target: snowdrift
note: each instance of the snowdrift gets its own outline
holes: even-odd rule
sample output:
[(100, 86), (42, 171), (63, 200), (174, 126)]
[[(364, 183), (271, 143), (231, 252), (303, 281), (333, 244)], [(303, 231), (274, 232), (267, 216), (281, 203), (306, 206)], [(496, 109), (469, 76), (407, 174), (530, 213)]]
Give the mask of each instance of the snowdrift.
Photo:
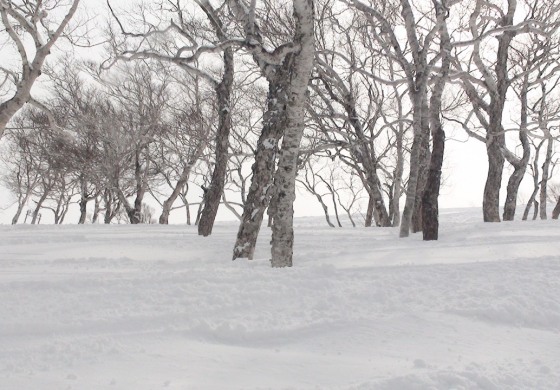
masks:
[(406, 240), (398, 239), (398, 230), (387, 228), (327, 228), (320, 218), (297, 219), (294, 269), (271, 269), (268, 263), (270, 232), (264, 229), (253, 261), (230, 261), (237, 223), (219, 223), (211, 237), (199, 238), (193, 226), (0, 226), (0, 389), (8, 389), (342, 389), (559, 389), (560, 381), (560, 222), (546, 221), (482, 224), (478, 211), (445, 211), (439, 242), (423, 242), (417, 234)]

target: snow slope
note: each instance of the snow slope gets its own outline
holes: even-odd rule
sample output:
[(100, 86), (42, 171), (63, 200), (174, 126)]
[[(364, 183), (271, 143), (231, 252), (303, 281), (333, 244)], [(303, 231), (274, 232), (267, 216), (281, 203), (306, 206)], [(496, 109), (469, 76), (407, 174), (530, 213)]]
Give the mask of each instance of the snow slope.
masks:
[(295, 267), (291, 269), (270, 269), (268, 259), (268, 230), (263, 233), (254, 261), (230, 261), (237, 224), (220, 223), (210, 238), (199, 238), (192, 226), (0, 226), (0, 389), (359, 389), (560, 389), (560, 228), (557, 221), (480, 224), (478, 210), (454, 210), (442, 216), (441, 241), (424, 243), (418, 235), (406, 240), (397, 239), (397, 230), (376, 228), (336, 229), (324, 227), (321, 218), (297, 219)]

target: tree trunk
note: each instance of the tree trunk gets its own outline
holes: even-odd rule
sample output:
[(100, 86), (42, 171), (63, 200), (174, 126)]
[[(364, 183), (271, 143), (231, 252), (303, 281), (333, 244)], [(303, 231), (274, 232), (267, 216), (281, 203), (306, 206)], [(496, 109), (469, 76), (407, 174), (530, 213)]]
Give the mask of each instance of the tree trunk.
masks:
[[(531, 207), (535, 205), (536, 203), (535, 199), (538, 192), (539, 187), (536, 187), (530, 197), (525, 208), (522, 218), (524, 221), (528, 219), (528, 216), (531, 209)], [(534, 206), (536, 207), (538, 207), (539, 206)]]
[(86, 220), (87, 212), (87, 207), (88, 199), (83, 197), (82, 197), (79, 203), (80, 211), (80, 216), (78, 224), (84, 224)]
[(522, 145), (522, 157), (519, 159), (515, 158), (514, 156), (508, 160), (514, 167), (514, 171), (508, 180), (506, 200), (504, 205), (503, 220), (506, 221), (514, 221), (515, 215), (518, 192), (521, 183), (524, 177), (530, 157), (530, 145), (527, 133), (528, 112), (527, 101), (528, 74), (525, 77), (523, 86), (520, 94), (521, 106), (519, 138)]
[(539, 190), (539, 170), (538, 163), (540, 150), (545, 141), (546, 140), (542, 140), (536, 147), (535, 152), (535, 156), (532, 165), (533, 187), (533, 191), (528, 201), (523, 214), (522, 220), (527, 220), (530, 211), (532, 206), (535, 205), (537, 208), (536, 196)]
[(314, 60), (314, 0), (294, 0), (293, 5), (296, 22), (296, 32), (293, 43), (300, 45), (300, 50), (294, 54), (294, 62), (290, 73), (289, 94), (289, 101), (286, 108), (286, 127), (282, 143), (278, 166), (274, 179), (275, 203), (276, 209), (273, 217), (272, 234), (271, 263), (272, 267), (291, 267), (293, 263), (293, 243), (294, 239), (293, 222), (293, 203), (295, 199), (295, 187), (300, 146), (304, 128), (305, 103), (307, 96), (307, 91)]
[(185, 207), (186, 217), (186, 224), (190, 226), (191, 224), (191, 218), (190, 205), (187, 199), (186, 195), (188, 192), (188, 183), (186, 183), (185, 186), (185, 192), (180, 193), (180, 197)]
[(12, 219), (11, 224), (13, 225), (17, 224), (23, 209), (29, 198), (30, 194), (28, 192), (23, 199), (19, 199), (18, 202), (18, 207)]
[(404, 158), (403, 153), (402, 138), (397, 139), (397, 159), (396, 166), (394, 172), (393, 188), (392, 205), (392, 212), (393, 216), (392, 221), (392, 226), (395, 227), (399, 226), (401, 222), (400, 205), (400, 200), (402, 193), (403, 178), (404, 168)]
[(233, 260), (240, 258), (252, 259), (265, 211), (269, 204), (273, 186), (273, 178), (279, 141), (286, 125), (286, 107), (288, 103), (289, 71), (292, 65), (293, 55), (288, 55), (284, 60), (282, 66), (276, 68), (275, 76), (269, 78), (269, 89), (267, 101), (267, 108), (263, 118), (263, 127), (257, 145), (255, 153), (255, 161), (252, 167), (252, 180), (244, 207), (243, 213), (233, 253)]
[[(422, 199), (422, 224), (423, 240), (437, 240), (439, 228), (439, 211), (438, 200), (441, 182), (441, 178), (445, 144), (445, 134), (441, 122), (438, 117), (438, 122), (432, 130), (433, 138), (433, 147), (427, 181), (424, 193)], [(436, 114), (439, 116), (439, 112)]]
[(99, 195), (97, 195), (94, 199), (94, 209), (92, 217), (92, 224), (96, 224), (98, 219), (100, 210), (100, 206)]
[(41, 196), (39, 200), (37, 201), (36, 206), (34, 210), (32, 215), (32, 219), (31, 224), (36, 224), (37, 222), (38, 217), (40, 209), (41, 209), (42, 205), (46, 199), (49, 191), (45, 191)]
[(500, 190), (504, 165), (504, 157), (501, 150), (502, 144), (498, 139), (488, 141), (490, 142), (487, 148), (488, 165), (489, 164), (487, 179), (484, 190), (483, 207), (483, 216), (484, 222), (500, 222), (499, 203)]
[(104, 220), (104, 224), (110, 224), (112, 220), (115, 216), (117, 213), (120, 206), (121, 205), (115, 204), (115, 199), (113, 194), (110, 189), (106, 189), (104, 195), (105, 211)]
[[(0, 139), (3, 136), (6, 126), (11, 119), (29, 100), (31, 96), (31, 89), (34, 83), (41, 73), (41, 68), (46, 57), (46, 54), (40, 53), (42, 54), (37, 53), (32, 65), (34, 68), (30, 69), (28, 64), (24, 64), (24, 68), (22, 78), (18, 84), (18, 88), (14, 96), (8, 100), (0, 104)], [(42, 59), (38, 57), (42, 55)]]
[[(430, 141), (430, 113), (428, 103), (427, 93), (423, 98), (422, 109), (422, 117), (421, 121), (422, 133), (421, 147), (419, 160), (418, 173), (418, 178), (416, 190), (415, 206), (411, 221), (411, 229), (413, 233), (416, 233), (422, 231), (422, 216), (423, 196), (427, 181), (428, 180), (429, 168), (431, 164)], [(439, 187), (438, 189), (438, 196), (439, 194)]]
[(527, 166), (530, 156), (530, 152), (529, 143), (525, 131), (522, 131), (524, 135), (523, 137), (520, 132), (520, 138), (524, 137), (523, 146), (523, 156), (514, 166), (514, 171), (510, 177), (508, 183), (506, 200), (504, 205), (503, 220), (506, 221), (513, 221), (515, 216), (516, 207), (518, 190), (523, 179), (524, 178)]
[(205, 237), (211, 234), (224, 189), (227, 166), (229, 159), (229, 136), (231, 128), (231, 95), (234, 78), (234, 58), (232, 48), (224, 49), (224, 72), (221, 81), (216, 88), (216, 92), (218, 101), (219, 119), (219, 123), (216, 138), (216, 161), (208, 191), (206, 191), (204, 199), (204, 205), (198, 226), (198, 234)]
[(168, 224), (169, 214), (170, 216), (171, 209), (174, 203), (179, 196), (182, 190), (186, 184), (190, 175), (192, 165), (190, 163), (184, 167), (182, 172), (172, 192), (168, 198), (163, 202), (162, 208), (162, 212), (159, 218), (159, 224)]
[(540, 185), (540, 209), (539, 211), (540, 219), (545, 220), (547, 219), (547, 194), (550, 165), (552, 159), (553, 145), (553, 140), (548, 136), (547, 143), (547, 147), (545, 160), (542, 166), (542, 179)]
[(560, 197), (559, 197), (555, 206), (552, 213), (552, 219), (558, 220), (560, 213)]
[(79, 178), (80, 188), (80, 199), (79, 203), (80, 211), (80, 215), (79, 219), (78, 224), (84, 224), (86, 219), (87, 213), (87, 204), (89, 200), (89, 198), (87, 192), (87, 184), (85, 180), (85, 178), (83, 174), (81, 174)]
[(366, 214), (365, 223), (365, 227), (371, 227), (373, 221), (374, 201), (371, 195), (369, 197), (368, 206)]
[(401, 221), (400, 232), (400, 238), (409, 237), (411, 227), (412, 217), (415, 207), (416, 193), (419, 176), (419, 169), (423, 135), (422, 132), (422, 110), (423, 96), (425, 95), (426, 87), (423, 82), (417, 87), (421, 90), (412, 90), (411, 93), (414, 106), (413, 111), (413, 130), (414, 134), (410, 157), (410, 170), (406, 194), (406, 199)]
[(430, 158), (429, 168), (421, 202), (422, 224), (423, 240), (437, 240), (439, 236), (439, 205), (438, 201), (441, 183), (441, 178), (445, 147), (445, 134), (441, 120), (442, 102), (442, 97), (450, 67), (450, 60), (451, 44), (446, 21), (448, 14), (442, 7), (436, 7), (436, 12), (438, 20), (442, 19), (440, 23), (440, 51), (443, 55), (442, 60), (442, 70), (441, 75), (437, 78), (430, 101), (429, 114), (430, 114), (429, 123), (431, 127), (433, 144), (433, 149)]
[[(499, 199), (504, 165), (504, 160), (503, 149), (505, 149), (505, 134), (502, 122), (502, 118), (508, 89), (510, 85), (510, 80), (508, 74), (508, 67), (509, 47), (514, 36), (515, 32), (505, 30), (498, 38), (498, 45), (496, 61), (494, 69), (496, 74), (495, 87), (490, 91), (489, 118), (486, 140), (488, 161), (489, 165), (487, 178), (484, 191), (483, 206), (483, 218), (485, 222), (500, 222), (500, 215), (499, 211), (500, 205)], [(513, 25), (513, 20), (517, 4), (516, 0), (508, 0), (508, 12), (501, 20), (501, 25), (505, 27)]]

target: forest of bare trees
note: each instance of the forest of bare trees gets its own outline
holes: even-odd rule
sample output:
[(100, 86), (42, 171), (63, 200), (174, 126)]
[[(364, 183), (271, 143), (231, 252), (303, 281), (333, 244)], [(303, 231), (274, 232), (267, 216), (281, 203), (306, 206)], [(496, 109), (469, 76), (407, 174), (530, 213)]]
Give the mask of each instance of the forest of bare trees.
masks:
[[(399, 227), (400, 238), (421, 232), (425, 241), (439, 239), (439, 199), (448, 133), (452, 131), (484, 144), (486, 153), (471, 158), (488, 160), (484, 191), (479, 195), (484, 222), (512, 221), (518, 215), (524, 219), (558, 218), (560, 211), (555, 149), (560, 133), (560, 0), (211, 0), (108, 1), (98, 5), (94, 21), (80, 0), (0, 0), (0, 158), (2, 184), (15, 198), (13, 223), (38, 223), (41, 213), (52, 213), (55, 223), (169, 223), (171, 215), (181, 214), (188, 224), (197, 224), (199, 236), (211, 235), (219, 207), (231, 211), (240, 221), (237, 237), (232, 237), (233, 259), (252, 258), (263, 222), (272, 228), (271, 261), (273, 267), (292, 266), (294, 201), (297, 191), (306, 191), (319, 203), (329, 226)], [(522, 180), (532, 191), (524, 198), (520, 194)], [(68, 210), (75, 208), (78, 218), (69, 221)], [(556, 203), (551, 214), (546, 203)]]

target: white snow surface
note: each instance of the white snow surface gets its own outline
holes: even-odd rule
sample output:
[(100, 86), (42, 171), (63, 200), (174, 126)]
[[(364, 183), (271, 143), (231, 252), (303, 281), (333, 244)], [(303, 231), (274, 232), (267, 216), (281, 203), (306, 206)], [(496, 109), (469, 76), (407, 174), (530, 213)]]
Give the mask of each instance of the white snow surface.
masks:
[(230, 259), (238, 224), (219, 222), (210, 238), (197, 237), (195, 226), (0, 226), (0, 390), (39, 389), (360, 389), (560, 389), (560, 228), (558, 220), (483, 224), (478, 210), (444, 212), (439, 242), (423, 242), (418, 234), (408, 239), (398, 239), (398, 228), (328, 228), (320, 218), (297, 219), (294, 268), (271, 270), (269, 260), (269, 230), (264, 229), (253, 261)]

